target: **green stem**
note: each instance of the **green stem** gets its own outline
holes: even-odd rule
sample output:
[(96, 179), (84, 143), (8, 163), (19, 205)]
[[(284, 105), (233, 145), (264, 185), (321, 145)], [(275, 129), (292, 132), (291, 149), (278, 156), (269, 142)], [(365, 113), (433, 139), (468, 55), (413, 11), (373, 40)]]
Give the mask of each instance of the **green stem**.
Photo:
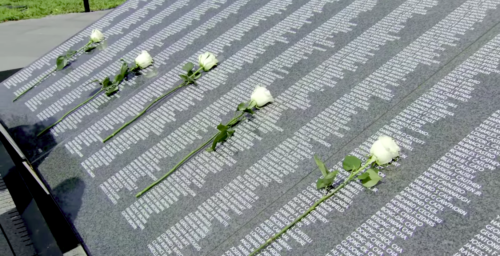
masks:
[(232, 127), (232, 126), (236, 124), (242, 116), (243, 116), (244, 112), (242, 112), (237, 116), (236, 116), (227, 123), (227, 125)]
[[(51, 74), (57, 70), (57, 67), (55, 68), (47, 74), (41, 78), (33, 85), (24, 91), (19, 95), (15, 98), (14, 97), (13, 102), (17, 101), (19, 98), (38, 85), (46, 78)], [(73, 54), (68, 58), (71, 58), (77, 54), (82, 50), (93, 43), (92, 41), (89, 41), (87, 44), (80, 48)]]
[(211, 138), (203, 144), (196, 149), (191, 152), (183, 159), (170, 170), (170, 171), (160, 178), (143, 190), (136, 195), (137, 198), (159, 183), (170, 175), (175, 171), (187, 160), (193, 155), (202, 149), (206, 146), (213, 140), (217, 137), (218, 133)]
[[(137, 194), (136, 195), (137, 199), (139, 197), (166, 178), (170, 175), (175, 171), (185, 162), (193, 155), (205, 147), (216, 138), (219, 134), (220, 133), (216, 133), (215, 135), (203, 144), (196, 149), (191, 152), (183, 159), (170, 170), (170, 171), (160, 178), (143, 190)], [(226, 125), (228, 126), (232, 126), (236, 124), (240, 119), (243, 116), (244, 112), (242, 112), (237, 116), (233, 117)]]
[(78, 49), (71, 57), (72, 57), (77, 54), (82, 50), (83, 50), (93, 43), (93, 42), (91, 39), (87, 44)]
[(199, 67), (199, 69), (197, 70), (190, 76), (191, 78), (199, 73), (203, 68), (204, 67)]
[(185, 85), (184, 83), (178, 86), (166, 93), (162, 95), (156, 99), (152, 102), (144, 109), (137, 115), (134, 118), (123, 125), (117, 130), (103, 140), (103, 143), (107, 142), (109, 140), (119, 133), (119, 132), (125, 128), (140, 117), (147, 112), (148, 109), (152, 107), (155, 103), (179, 89), (183, 87)]
[(48, 127), (46, 128), (38, 134), (37, 133), (37, 137), (38, 137), (43, 134), (47, 131), (49, 130), (60, 122), (74, 111), (81, 107), (82, 106), (87, 103), (101, 93), (101, 92), (105, 90), (102, 87), (101, 89), (86, 100), (74, 108), (69, 111), (65, 114), (58, 120), (54, 123)]
[[(140, 117), (146, 113), (148, 109), (149, 109), (156, 103), (177, 90), (187, 85), (186, 83), (183, 83), (178, 86), (174, 88), (166, 93), (162, 95), (157, 98), (152, 102), (137, 115), (134, 118), (123, 125), (117, 130), (103, 140), (103, 144), (109, 140), (115, 136), (121, 131)], [(197, 71), (193, 73), (190, 77), (192, 77), (197, 74), (202, 70), (202, 66)]]
[[(227, 126), (233, 127), (236, 124), (240, 121), (244, 120), (246, 118), (240, 119), (244, 114), (246, 112), (242, 111), (238, 115), (232, 118), (226, 125)], [(254, 102), (252, 101), (250, 101), (249, 104), (250, 105)]]
[(29, 91), (31, 90), (38, 85), (46, 78), (54, 72), (56, 71), (56, 68), (55, 68), (47, 74), (42, 77), (33, 85), (28, 88), (15, 98), (14, 97), (13, 102), (17, 101), (18, 99)]
[(269, 239), (262, 245), (251, 253), (249, 256), (253, 256), (257, 254), (257, 253), (265, 248), (269, 245), (275, 240), (277, 239), (288, 230), (294, 226), (314, 210), (315, 210), (317, 206), (337, 193), (341, 189), (345, 187), (348, 183), (354, 179), (359, 172), (363, 170), (376, 160), (373, 158), (368, 160), (366, 164), (361, 167), (357, 170), (352, 172), (346, 180), (332, 191), (313, 204), (309, 209), (284, 228), (278, 233)]

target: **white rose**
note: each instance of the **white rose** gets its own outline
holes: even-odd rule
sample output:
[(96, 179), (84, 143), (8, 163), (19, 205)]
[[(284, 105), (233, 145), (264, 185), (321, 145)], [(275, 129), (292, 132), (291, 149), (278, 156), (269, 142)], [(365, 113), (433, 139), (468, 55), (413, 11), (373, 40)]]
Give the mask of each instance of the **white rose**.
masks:
[(204, 71), (209, 71), (213, 66), (217, 65), (218, 61), (215, 56), (215, 55), (209, 52), (206, 52), (206, 53), (199, 55), (199, 64), (202, 68), (203, 66)]
[(153, 59), (148, 52), (143, 50), (140, 55), (137, 56), (135, 60), (135, 63), (142, 69), (143, 69), (149, 66), (153, 63)]
[(380, 136), (377, 141), (373, 144), (370, 150), (370, 154), (375, 158), (378, 165), (383, 165), (388, 163), (398, 156), (399, 156), (400, 148), (392, 138), (387, 136)]
[(104, 40), (104, 34), (100, 31), (97, 29), (93, 29), (90, 37), (92, 42), (96, 43), (100, 42)]
[(261, 107), (268, 103), (273, 102), (274, 100), (269, 90), (264, 87), (258, 85), (254, 90), (251, 96), (251, 100), (255, 102), (257, 106), (257, 107)]

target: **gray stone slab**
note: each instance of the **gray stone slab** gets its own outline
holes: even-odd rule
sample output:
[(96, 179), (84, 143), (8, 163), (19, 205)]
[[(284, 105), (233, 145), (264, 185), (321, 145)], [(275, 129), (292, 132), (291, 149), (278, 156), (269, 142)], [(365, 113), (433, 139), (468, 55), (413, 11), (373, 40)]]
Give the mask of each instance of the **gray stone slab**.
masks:
[[(393, 136), (403, 149), (401, 160), (383, 171), (384, 181), (371, 191), (353, 182), (260, 255), (451, 255), (482, 250), (484, 255), (494, 255), (500, 243), (484, 232), (500, 226), (496, 220), (500, 210), (494, 200), (498, 196), (496, 173), (500, 154), (498, 70), (500, 58), (500, 16), (496, 15), (500, 1), (370, 0), (307, 1), (303, 0), (163, 1), (130, 0), (3, 83), (0, 89), (0, 117), (51, 188), (62, 210), (75, 227), (92, 255), (246, 255), (320, 197), (314, 185), (320, 175), (312, 158), (315, 154), (326, 160), (328, 167), (340, 168), (343, 157), (348, 154), (364, 157), (374, 139), (383, 134)], [(239, 125), (234, 136), (213, 153), (201, 152), (166, 180), (138, 200), (134, 195), (166, 172), (188, 153), (213, 135), (217, 124), (230, 119), (237, 104), (247, 99), (257, 84), (264, 85), (272, 91), (276, 101), (257, 112), (255, 117)], [(140, 50), (148, 50), (155, 59), (154, 66), (124, 82), (120, 92), (112, 97), (100, 96), (90, 104), (78, 110), (49, 133), (36, 139), (36, 134), (99, 89), (91, 80), (114, 75), (122, 58), (131, 63)], [(144, 116), (105, 145), (100, 141), (131, 118), (156, 97), (180, 83), (177, 77), (186, 61), (196, 62), (199, 54), (206, 51), (214, 52), (221, 61), (217, 68), (203, 75), (199, 82), (161, 101)], [(9, 101), (53, 67), (55, 57), (65, 50), (83, 45), (92, 27), (100, 28), (107, 36), (106, 47), (82, 56), (67, 69), (56, 73), (15, 103)]]
[(8, 189), (4, 181), (4, 178), (9, 171), (15, 166), (11, 159), (3, 144), (0, 142), (0, 255), (35, 255), (36, 252), (22, 218), (19, 213), (20, 212), (13, 200), (11, 192)]
[(0, 251), (1, 255), (12, 256), (13, 256), (12, 251), (9, 246), (8, 241), (5, 236), (3, 232), (0, 229)]

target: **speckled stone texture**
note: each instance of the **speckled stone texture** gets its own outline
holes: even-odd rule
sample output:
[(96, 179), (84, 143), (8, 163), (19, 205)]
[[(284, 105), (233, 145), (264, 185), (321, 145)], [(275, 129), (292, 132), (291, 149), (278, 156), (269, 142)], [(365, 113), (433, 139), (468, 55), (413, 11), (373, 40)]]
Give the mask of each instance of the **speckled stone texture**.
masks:
[[(372, 142), (381, 134), (393, 136), (402, 148), (402, 156), (396, 164), (382, 170), (383, 181), (373, 190), (365, 189), (359, 184), (350, 185), (348, 192), (334, 198), (275, 245), (266, 249), (262, 255), (378, 255), (454, 255), (469, 243), (489, 255), (498, 251), (490, 244), (491, 252), (470, 241), (500, 214), (497, 165), (500, 150), (497, 131), (500, 101), (499, 92), (500, 28), (499, 1), (432, 0), (384, 1), (371, 0), (287, 1), (237, 0), (217, 1), (186, 0), (156, 1), (131, 0), (88, 28), (99, 27), (108, 37), (105, 47), (80, 57), (66, 69), (51, 76), (17, 102), (11, 103), (16, 91), (49, 70), (59, 52), (58, 48), (0, 85), (0, 118), (41, 174), (65, 214), (82, 238), (90, 255), (246, 255), (285, 223), (314, 203), (318, 195), (313, 185), (320, 176), (313, 159), (313, 154), (320, 156), (330, 168), (340, 168), (343, 157), (349, 154), (366, 155)], [(203, 152), (194, 157), (158, 188), (137, 200), (134, 195), (165, 173), (187, 154), (215, 134), (217, 123), (229, 121), (238, 103), (246, 99), (256, 84), (266, 85), (277, 100), (237, 127), (235, 135), (213, 153)], [(129, 62), (142, 49), (147, 49), (155, 59), (154, 67), (144, 70), (142, 75), (129, 78), (117, 96), (107, 99), (103, 97), (75, 113), (52, 132), (37, 138), (36, 134), (97, 90), (98, 85), (86, 85), (86, 81), (114, 75), (103, 71), (115, 72), (122, 56)], [(203, 75), (198, 83), (162, 100), (146, 114), (105, 145), (101, 141), (155, 98), (182, 81), (177, 77), (187, 60), (196, 62), (198, 53), (213, 51), (220, 60), (218, 67)], [(75, 48), (84, 44), (86, 35), (82, 32), (61, 46)], [(385, 211), (394, 205), (401, 210)], [(428, 189), (428, 196), (416, 188)]]

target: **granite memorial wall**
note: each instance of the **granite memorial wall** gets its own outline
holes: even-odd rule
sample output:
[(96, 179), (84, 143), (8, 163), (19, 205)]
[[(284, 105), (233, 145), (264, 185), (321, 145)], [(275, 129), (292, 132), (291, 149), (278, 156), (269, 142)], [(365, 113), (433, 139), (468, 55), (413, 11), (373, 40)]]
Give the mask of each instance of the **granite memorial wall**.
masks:
[[(70, 179), (77, 179), (86, 185), (53, 193), (54, 197), (81, 237), (90, 255), (248, 255), (322, 196), (315, 182), (321, 176), (312, 155), (321, 157), (330, 169), (341, 169), (344, 156), (352, 155), (365, 158), (373, 142), (381, 135), (392, 136), (402, 149), (400, 160), (380, 172), (382, 182), (370, 190), (356, 182), (350, 183), (259, 254), (264, 255), (495, 255), (500, 252), (500, 172), (500, 29), (499, 0), (208, 0), (129, 0), (0, 85), (0, 118), (51, 189)], [(256, 85), (266, 86), (272, 93), (276, 101), (261, 109), (250, 119), (241, 123), (232, 137), (215, 151), (196, 154), (168, 178), (138, 199), (135, 194), (168, 171), (187, 154), (214, 134), (217, 125), (230, 119), (238, 103), (246, 100)], [(37, 137), (38, 133), (98, 90), (99, 86), (91, 81), (114, 74), (121, 67), (120, 58), (130, 63), (144, 49), (154, 57), (154, 64), (122, 83), (119, 92), (112, 96), (100, 95), (88, 104), (78, 109), (44, 135)], [(196, 82), (160, 101), (143, 116), (105, 144), (102, 140), (133, 117), (156, 98), (179, 84), (183, 65), (188, 61), (197, 63), (198, 55), (207, 51), (215, 54), (221, 63)], [(84, 46), (93, 28), (101, 29), (107, 39), (96, 49), (81, 56), (64, 69), (54, 73), (16, 102), (11, 101), (52, 70), (57, 56), (68, 50)]]

